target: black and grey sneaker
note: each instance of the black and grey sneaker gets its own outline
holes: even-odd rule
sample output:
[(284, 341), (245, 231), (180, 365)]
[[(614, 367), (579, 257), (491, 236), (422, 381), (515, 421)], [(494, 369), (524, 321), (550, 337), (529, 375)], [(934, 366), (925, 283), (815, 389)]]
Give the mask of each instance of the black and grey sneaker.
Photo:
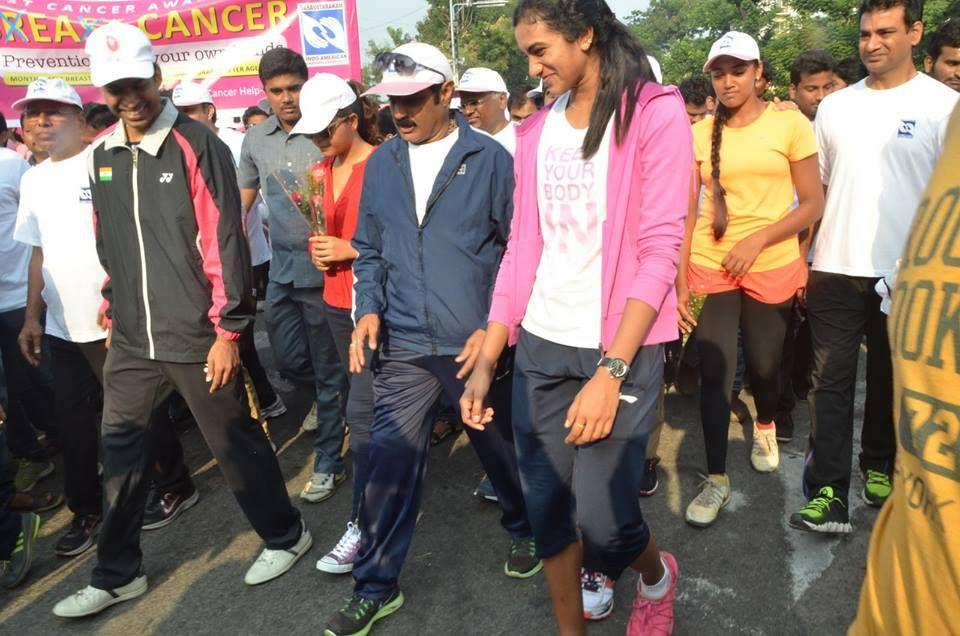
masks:
[(509, 577), (523, 579), (531, 577), (542, 569), (542, 561), (536, 555), (535, 543), (533, 538), (522, 538), (520, 539), (512, 539), (510, 549), (504, 567), (504, 573)]
[(199, 492), (195, 488), (188, 494), (172, 493), (174, 492), (162, 493), (154, 488), (150, 490), (144, 513), (142, 530), (155, 530), (166, 526), (173, 522), (177, 517), (197, 503), (199, 499)]
[(776, 440), (781, 443), (788, 443), (793, 439), (794, 431), (794, 423), (791, 411), (782, 411), (777, 413), (775, 418), (776, 430)]
[(659, 482), (657, 467), (660, 457), (653, 457), (645, 460), (644, 472), (639, 495), (642, 497), (648, 497), (653, 495), (658, 488)]
[(101, 520), (99, 515), (75, 515), (67, 532), (60, 538), (55, 546), (55, 553), (60, 556), (77, 556), (94, 546), (99, 530)]
[(836, 495), (833, 487), (826, 486), (820, 488), (814, 496), (808, 502), (806, 506), (789, 518), (789, 525), (793, 528), (806, 531), (830, 534), (846, 534), (852, 531), (848, 510), (846, 503)]
[(404, 604), (404, 597), (400, 590), (396, 588), (391, 595), (384, 599), (379, 600), (367, 599), (355, 594), (351, 597), (343, 607), (335, 613), (328, 623), (323, 632), (324, 636), (366, 636), (372, 628), (375, 622), (397, 611)]

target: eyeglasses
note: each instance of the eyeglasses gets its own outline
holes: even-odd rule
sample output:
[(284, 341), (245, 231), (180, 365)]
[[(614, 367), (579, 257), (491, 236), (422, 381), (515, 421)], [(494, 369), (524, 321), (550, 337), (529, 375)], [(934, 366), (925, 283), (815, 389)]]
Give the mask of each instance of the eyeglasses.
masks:
[(333, 136), (340, 125), (355, 115), (351, 115), (337, 119), (336, 119), (324, 129), (312, 135), (312, 139), (317, 142), (326, 142)]
[(400, 76), (407, 77), (414, 75), (418, 68), (433, 72), (439, 75), (445, 80), (447, 79), (443, 73), (435, 69), (419, 63), (409, 56), (404, 54), (388, 52), (382, 52), (375, 57), (374, 64), (377, 70), (382, 73), (387, 71), (394, 72)]
[(461, 105), (460, 110), (465, 113), (469, 110), (475, 110), (488, 101), (492, 97), (489, 93), (479, 98), (463, 98), (461, 95)]

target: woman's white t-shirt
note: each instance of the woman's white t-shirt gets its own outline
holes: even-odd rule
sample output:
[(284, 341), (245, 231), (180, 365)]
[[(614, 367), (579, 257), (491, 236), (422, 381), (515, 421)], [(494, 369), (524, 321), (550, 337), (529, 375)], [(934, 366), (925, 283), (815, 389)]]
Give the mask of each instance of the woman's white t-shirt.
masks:
[(45, 332), (60, 339), (78, 343), (91, 342), (105, 339), (108, 334), (97, 325), (97, 314), (103, 302), (101, 290), (107, 276), (101, 265), (97, 252), (88, 166), (88, 148), (73, 157), (60, 161), (47, 160), (30, 169), (22, 178), (19, 207), (14, 237), (17, 241), (43, 249), (43, 269), (44, 287), (42, 295), (47, 307)]
[(544, 246), (532, 293), (522, 325), (531, 334), (558, 344), (581, 348), (599, 348), (601, 340), (601, 256), (603, 221), (606, 215), (606, 193), (611, 123), (608, 127), (598, 150), (590, 160), (583, 160), (581, 150), (587, 129), (575, 129), (568, 121), (565, 113), (570, 94), (566, 93), (556, 100), (547, 116), (537, 150), (537, 182), (539, 217)]

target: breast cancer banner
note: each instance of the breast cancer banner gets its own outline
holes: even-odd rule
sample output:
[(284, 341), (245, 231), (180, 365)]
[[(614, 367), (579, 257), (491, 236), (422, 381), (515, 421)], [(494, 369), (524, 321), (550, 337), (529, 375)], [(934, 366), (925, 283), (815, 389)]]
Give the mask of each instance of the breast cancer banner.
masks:
[(124, 21), (138, 26), (153, 42), (166, 87), (172, 87), (180, 81), (197, 81), (210, 88), (218, 108), (244, 108), (264, 97), (257, 73), (260, 56), (271, 48), (285, 46), (303, 54), (311, 73), (329, 72), (345, 78), (360, 79), (361, 73), (356, 0), (320, 0), (312, 2), (281, 0), (0, 0), (0, 108), (7, 112), (9, 103), (23, 96), (27, 85), (39, 76), (60, 76), (76, 87), (84, 101), (100, 101), (99, 91), (90, 86), (89, 60), (83, 51), (85, 40), (96, 28), (110, 21)]

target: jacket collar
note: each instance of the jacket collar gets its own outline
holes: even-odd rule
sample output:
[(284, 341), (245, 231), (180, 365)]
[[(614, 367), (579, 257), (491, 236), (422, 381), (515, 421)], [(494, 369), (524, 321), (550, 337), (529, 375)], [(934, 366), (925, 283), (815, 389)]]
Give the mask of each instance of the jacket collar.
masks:
[[(138, 145), (139, 149), (153, 156), (157, 155), (164, 141), (171, 130), (179, 114), (177, 110), (169, 100), (163, 98), (164, 107), (161, 112), (151, 125)], [(127, 147), (128, 143), (126, 132), (124, 125), (121, 121), (105, 139), (104, 149), (111, 149), (121, 147)]]
[[(482, 148), (478, 140), (480, 134), (471, 127), (464, 116), (457, 112), (454, 116), (458, 129), (458, 138), (450, 152), (450, 155), (463, 156)], [(395, 139), (399, 142), (392, 145), (391, 149), (395, 156), (409, 158), (408, 147), (410, 144), (398, 136), (393, 139)]]

